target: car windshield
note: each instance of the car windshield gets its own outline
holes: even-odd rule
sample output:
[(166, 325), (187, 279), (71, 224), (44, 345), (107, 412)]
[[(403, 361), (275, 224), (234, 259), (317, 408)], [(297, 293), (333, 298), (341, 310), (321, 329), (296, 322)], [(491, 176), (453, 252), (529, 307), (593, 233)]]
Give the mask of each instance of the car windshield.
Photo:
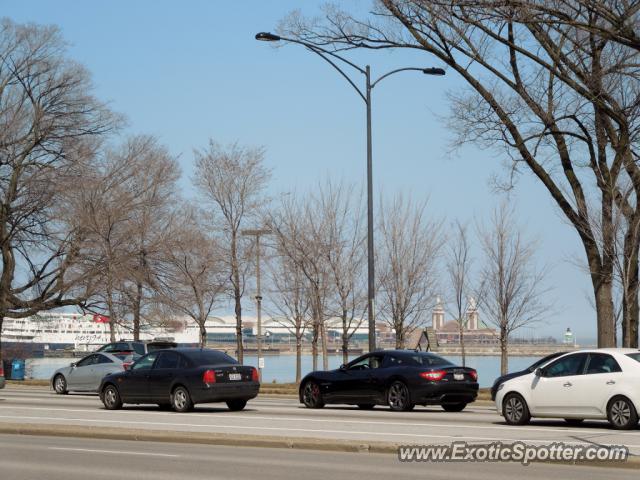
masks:
[(205, 365), (228, 364), (237, 364), (238, 362), (232, 357), (222, 352), (213, 350), (195, 350), (197, 351), (186, 352), (186, 355), (197, 365)]
[(414, 364), (428, 367), (437, 366), (454, 365), (449, 361), (436, 355), (428, 353), (416, 353), (409, 356)]
[(640, 352), (636, 353), (627, 354), (627, 356), (639, 362), (640, 362)]

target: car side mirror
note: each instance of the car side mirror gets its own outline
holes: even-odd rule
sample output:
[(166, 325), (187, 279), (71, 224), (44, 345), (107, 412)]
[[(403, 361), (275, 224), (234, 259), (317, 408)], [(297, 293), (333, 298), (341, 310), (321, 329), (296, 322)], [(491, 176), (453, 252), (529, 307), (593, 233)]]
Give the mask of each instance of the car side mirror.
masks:
[(542, 369), (537, 367), (534, 373), (536, 377), (541, 377), (545, 376), (542, 374), (544, 373)]
[(347, 370), (347, 366), (345, 364), (341, 364), (339, 368), (340, 371), (344, 371)]
[(77, 363), (73, 362), (75, 363), (71, 363), (70, 366), (71, 368), (75, 368), (77, 367)]

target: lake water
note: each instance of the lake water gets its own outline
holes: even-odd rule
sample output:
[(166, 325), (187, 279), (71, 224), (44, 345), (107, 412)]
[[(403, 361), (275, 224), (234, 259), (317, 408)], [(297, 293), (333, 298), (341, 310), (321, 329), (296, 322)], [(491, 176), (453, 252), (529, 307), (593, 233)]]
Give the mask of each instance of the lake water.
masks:
[[(269, 383), (273, 382), (286, 383), (295, 381), (295, 366), (296, 360), (295, 355), (264, 356), (263, 383)], [(500, 373), (500, 358), (495, 356), (469, 356), (466, 360), (466, 365), (478, 371), (479, 382), (481, 387), (489, 387)], [(49, 379), (55, 370), (63, 366), (67, 366), (72, 362), (80, 359), (60, 358), (41, 358), (37, 359), (27, 359), (26, 364), (26, 377), (36, 379)], [(519, 357), (515, 356), (509, 358), (509, 371), (515, 371), (524, 369), (536, 361), (538, 357)], [(312, 370), (312, 355), (303, 355), (302, 360), (302, 372), (303, 376)], [(342, 355), (329, 356), (329, 369), (338, 368), (342, 362)], [(253, 356), (245, 356), (245, 364), (257, 366), (257, 358)], [(461, 364), (461, 358), (456, 356), (445, 357), (456, 364)], [(318, 361), (319, 368), (322, 368), (322, 360), (319, 356)]]

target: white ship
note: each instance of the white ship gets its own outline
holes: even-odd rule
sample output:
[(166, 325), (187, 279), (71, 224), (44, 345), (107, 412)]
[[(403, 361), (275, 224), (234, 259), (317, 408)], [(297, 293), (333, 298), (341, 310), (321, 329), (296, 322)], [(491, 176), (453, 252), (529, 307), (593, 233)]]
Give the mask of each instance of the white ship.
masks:
[[(22, 348), (30, 351), (67, 349), (91, 351), (105, 343), (109, 343), (111, 338), (108, 318), (100, 315), (91, 315), (75, 313), (45, 312), (34, 316), (18, 319), (5, 318), (2, 329), (1, 338), (3, 346)], [(176, 342), (188, 344), (197, 343), (198, 339), (198, 330), (196, 326), (186, 324), (180, 330), (159, 328), (152, 328), (147, 325), (141, 326), (140, 340), (152, 340), (159, 337), (172, 339)], [(133, 330), (126, 325), (116, 325), (115, 340), (133, 340)]]

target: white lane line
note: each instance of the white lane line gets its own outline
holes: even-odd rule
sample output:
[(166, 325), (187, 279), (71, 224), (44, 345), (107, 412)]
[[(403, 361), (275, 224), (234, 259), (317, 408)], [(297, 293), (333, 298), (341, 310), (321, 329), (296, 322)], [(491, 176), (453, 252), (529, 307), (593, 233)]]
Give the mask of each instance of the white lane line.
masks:
[[(176, 417), (189, 418), (197, 417), (202, 418), (214, 418), (219, 421), (229, 419), (250, 421), (255, 420), (307, 422), (335, 423), (344, 424), (360, 424), (382, 426), (420, 427), (492, 430), (543, 432), (578, 433), (583, 434), (600, 433), (604, 435), (618, 435), (628, 437), (640, 437), (640, 433), (624, 432), (613, 431), (600, 428), (583, 428), (579, 429), (548, 427), (520, 427), (474, 424), (470, 425), (427, 423), (419, 423), (411, 422), (412, 419), (407, 419), (407, 422), (386, 422), (374, 420), (348, 420), (340, 418), (335, 419), (299, 417), (285, 417), (263, 416), (248, 414), (236, 414), (221, 412), (224, 416), (213, 417), (214, 413), (177, 413), (155, 412), (136, 410), (121, 410), (116, 413), (137, 416), (141, 414), (167, 417), (167, 415)], [(59, 411), (81, 413), (100, 413), (110, 415), (114, 413), (103, 409), (93, 411), (86, 409), (27, 407), (12, 406), (11, 410)]]
[[(210, 428), (215, 427), (226, 429), (245, 430), (261, 430), (265, 431), (314, 433), (335, 434), (360, 435), (394, 437), (425, 438), (458, 439), (488, 441), (499, 441), (541, 443), (543, 444), (557, 442), (559, 438), (549, 439), (530, 439), (466, 436), (452, 435), (413, 434), (390, 432), (383, 432), (361, 431), (294, 428), (225, 425), (205, 424), (191, 424), (152, 422), (120, 421), (116, 420), (90, 420), (79, 418), (41, 417), (15, 416), (4, 416), (0, 415), (0, 418), (5, 418), (29, 420), (49, 420), (54, 421), (65, 420), (73, 422), (90, 423), (98, 424), (102, 423), (113, 424), (123, 424), (130, 425), (134, 424), (149, 425), (156, 425), (164, 427), (175, 427)], [(565, 443), (580, 445), (594, 445), (590, 442), (573, 441), (569, 439), (564, 439)], [(640, 445), (627, 445), (628, 448), (640, 448)], [(606, 444), (598, 441), (598, 445), (608, 445)], [(157, 431), (153, 429), (147, 429), (150, 431)], [(333, 440), (342, 440), (333, 438)], [(213, 431), (210, 433), (217, 433)]]
[(161, 457), (179, 457), (179, 455), (171, 454), (153, 453), (141, 452), (119, 451), (109, 450), (87, 449), (80, 448), (60, 447), (48, 447), (49, 450), (64, 451), (86, 452), (93, 453), (103, 453), (107, 454), (128, 455), (150, 456)]

